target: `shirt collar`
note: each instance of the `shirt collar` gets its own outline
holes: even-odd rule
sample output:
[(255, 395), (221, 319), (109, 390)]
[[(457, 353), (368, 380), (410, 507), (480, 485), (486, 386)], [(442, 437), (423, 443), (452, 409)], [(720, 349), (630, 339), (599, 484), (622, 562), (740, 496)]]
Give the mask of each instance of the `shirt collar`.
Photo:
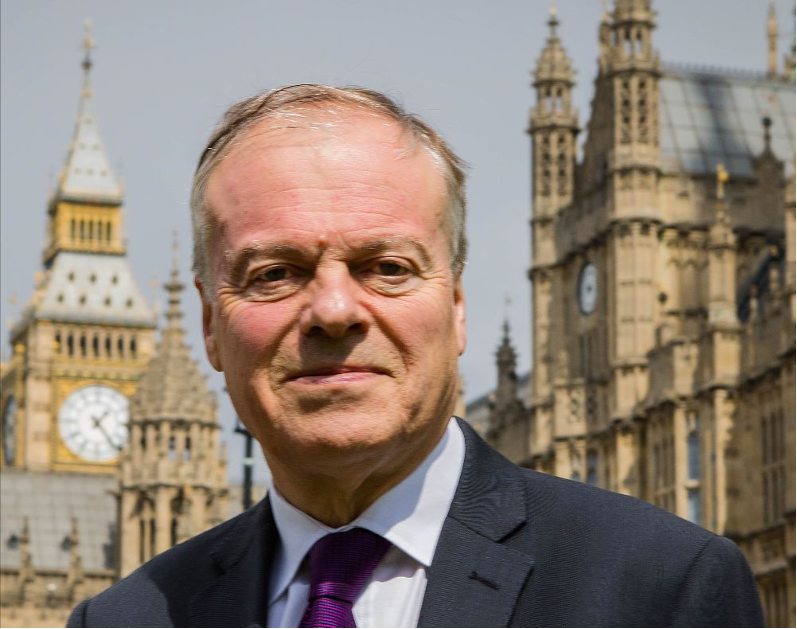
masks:
[(451, 418), (446, 431), (440, 441), (422, 463), (403, 480), (373, 503), (370, 507), (351, 523), (338, 529), (330, 528), (290, 504), (272, 484), (269, 488), (269, 496), (276, 525), (280, 535), (281, 543), (276, 556), (269, 591), (269, 605), (281, 596), (293, 580), (305, 556), (316, 542), (326, 534), (358, 527), (367, 529), (385, 538), (402, 551), (426, 567), (430, 566), (441, 530), (455, 493), (463, 465), (465, 452), (464, 437), (455, 419)]

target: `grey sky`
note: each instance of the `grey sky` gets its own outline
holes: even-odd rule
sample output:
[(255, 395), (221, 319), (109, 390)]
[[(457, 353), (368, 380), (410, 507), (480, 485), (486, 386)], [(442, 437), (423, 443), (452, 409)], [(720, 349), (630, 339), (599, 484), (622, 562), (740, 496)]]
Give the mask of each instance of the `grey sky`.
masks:
[[(495, 383), (494, 353), (504, 315), (508, 312), (522, 371), (530, 366), (529, 290), (530, 146), (525, 130), (533, 95), (529, 77), (546, 37), (549, 2), (541, 0), (456, 0), (387, 2), (371, 0), (278, 2), (183, 0), (71, 0), (2, 0), (0, 7), (0, 126), (3, 132), (0, 159), (0, 319), (3, 323), (2, 347), (7, 354), (7, 324), (30, 296), (44, 241), (47, 196), (62, 165), (72, 133), (79, 94), (83, 19), (92, 18), (95, 43), (93, 82), (98, 120), (112, 164), (126, 183), (126, 213), (130, 263), (147, 298), (164, 303), (162, 291), (153, 289), (152, 280), (165, 281), (170, 265), (171, 231), (179, 231), (181, 276), (188, 281), (190, 235), (187, 202), (193, 168), (207, 134), (229, 104), (260, 90), (287, 83), (314, 82), (360, 85), (387, 92), (435, 126), (470, 165), (469, 197), (471, 252), (465, 278), (469, 323), (469, 347), (461, 361), (469, 400), (489, 390)], [(664, 61), (765, 71), (767, 2), (763, 0), (659, 0), (653, 4), (659, 13), (654, 43)], [(602, 5), (598, 0), (559, 0), (560, 34), (577, 70), (575, 100), (584, 124), (596, 69), (597, 31)], [(224, 385), (206, 362), (201, 341), (198, 297), (189, 289), (184, 301), (189, 339), (217, 391)], [(240, 439), (231, 435), (233, 408), (223, 399), (219, 408), (231, 454), (232, 477), (239, 477)], [(779, 61), (793, 39), (794, 21), (790, 0), (776, 0), (781, 35)], [(504, 294), (512, 295), (507, 309)]]

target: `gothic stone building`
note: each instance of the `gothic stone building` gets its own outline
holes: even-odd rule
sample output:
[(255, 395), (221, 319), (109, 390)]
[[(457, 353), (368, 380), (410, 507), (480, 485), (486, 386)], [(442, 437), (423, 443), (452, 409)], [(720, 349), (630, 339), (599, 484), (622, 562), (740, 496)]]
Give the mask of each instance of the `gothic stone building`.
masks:
[(158, 552), (227, 518), (226, 460), (219, 453), (216, 402), (187, 347), (180, 324), (179, 293), (182, 289), (174, 270), (168, 285), (169, 306), (161, 342), (155, 346), (155, 312), (143, 299), (127, 261), (123, 227), (123, 190), (110, 167), (96, 121), (90, 82), (90, 39), (87, 35), (83, 85), (73, 139), (58, 184), (48, 203), (49, 237), (33, 295), (10, 334), (13, 356), (0, 367), (2, 430), (0, 434), (0, 625), (5, 626), (63, 626), (73, 605), (101, 591)]
[(760, 74), (663, 66), (653, 44), (654, 13), (648, 0), (617, 0), (611, 14), (604, 14), (599, 30), (599, 67), (580, 160), (577, 156), (578, 117), (571, 103), (574, 73), (551, 14), (549, 37), (532, 76), (537, 98), (529, 119), (533, 161), (532, 265), (532, 367), (527, 397), (519, 395), (513, 350), (506, 335), (498, 354), (498, 388), (468, 410), (477, 417), (489, 410), (488, 438), (508, 457), (521, 465), (645, 499), (738, 542), (753, 568), (770, 625), (795, 625), (795, 201), (794, 186), (795, 100), (793, 51), (779, 71), (775, 49), (777, 27), (771, 7), (768, 32), (770, 51), (768, 72)]

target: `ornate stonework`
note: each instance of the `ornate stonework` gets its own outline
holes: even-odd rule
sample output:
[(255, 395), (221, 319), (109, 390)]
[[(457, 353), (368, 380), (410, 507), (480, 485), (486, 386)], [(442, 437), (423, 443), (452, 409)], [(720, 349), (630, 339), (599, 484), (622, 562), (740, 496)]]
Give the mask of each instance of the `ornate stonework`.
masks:
[(551, 32), (533, 76), (537, 96), (529, 129), (533, 147), (532, 280), (533, 367), (528, 398), (518, 398), (505, 383), (517, 381), (505, 338), (498, 353), (499, 386), (492, 398), (488, 438), (511, 459), (522, 465), (642, 498), (737, 541), (746, 554), (758, 581), (769, 622), (775, 626), (794, 625), (795, 402), (794, 83), (775, 67), (760, 75), (663, 67), (653, 46), (654, 13), (648, 0), (616, 0), (612, 14), (605, 14), (599, 27), (599, 68), (581, 161), (576, 158), (577, 117), (568, 104), (573, 72), (551, 16)]

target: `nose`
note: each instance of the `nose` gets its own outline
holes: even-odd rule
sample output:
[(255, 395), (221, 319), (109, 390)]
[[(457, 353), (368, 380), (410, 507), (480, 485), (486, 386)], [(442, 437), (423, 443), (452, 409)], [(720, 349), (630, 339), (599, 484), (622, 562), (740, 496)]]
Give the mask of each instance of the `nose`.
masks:
[(366, 312), (358, 300), (358, 294), (361, 288), (357, 282), (351, 275), (348, 268), (318, 271), (308, 287), (309, 303), (302, 314), (301, 321), (301, 331), (308, 336), (321, 335), (333, 338), (342, 338), (352, 332), (365, 330), (367, 326)]

